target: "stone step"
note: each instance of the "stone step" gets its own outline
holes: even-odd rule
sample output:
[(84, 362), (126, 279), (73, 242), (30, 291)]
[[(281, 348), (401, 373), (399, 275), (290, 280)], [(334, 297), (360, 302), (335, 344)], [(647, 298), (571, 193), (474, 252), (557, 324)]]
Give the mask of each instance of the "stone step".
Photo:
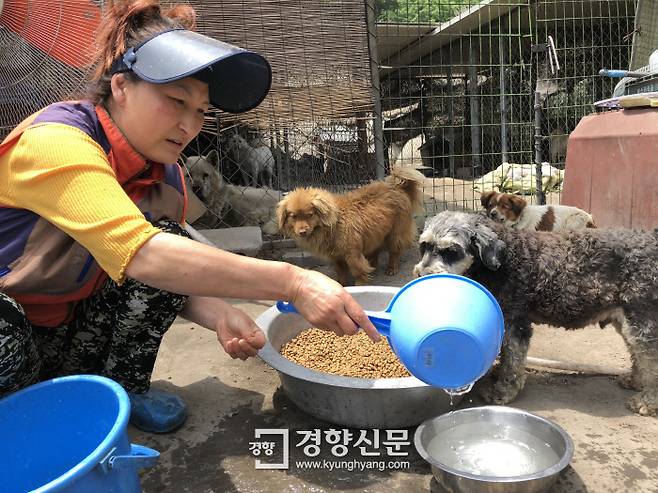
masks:
[(245, 226), (239, 227), (197, 230), (201, 235), (211, 242), (215, 246), (224, 250), (249, 256), (256, 256), (261, 250), (263, 246), (263, 242), (261, 229), (256, 226)]
[(327, 263), (324, 259), (314, 256), (310, 253), (299, 250), (287, 250), (282, 253), (281, 260), (298, 266), (303, 268), (310, 269), (320, 265), (323, 265)]

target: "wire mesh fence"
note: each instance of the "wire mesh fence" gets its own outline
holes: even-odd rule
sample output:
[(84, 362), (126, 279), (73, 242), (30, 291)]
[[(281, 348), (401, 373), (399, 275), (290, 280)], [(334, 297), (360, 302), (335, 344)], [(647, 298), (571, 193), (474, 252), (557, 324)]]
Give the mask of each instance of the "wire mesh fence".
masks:
[(446, 2), (409, 2), (397, 2), (394, 13), (384, 9), (379, 15), (378, 41), (380, 48), (380, 66), (384, 120), (383, 140), (389, 164), (419, 167), (432, 179), (426, 192), (428, 214), (446, 208), (474, 208), (478, 200), (475, 180), (497, 169), (503, 162), (518, 163), (532, 163), (532, 119), (531, 84), (533, 69), (531, 64), (529, 31), (530, 15), (527, 1), (483, 2), (461, 0)]
[(636, 1), (526, 1), (447, 1), (382, 0), (379, 16), (378, 37), (384, 125), (383, 138), (387, 162), (421, 168), (433, 180), (426, 193), (427, 213), (447, 208), (462, 209), (479, 209), (479, 191), (493, 189), (524, 194), (529, 201), (558, 202), (564, 166), (568, 136), (583, 116), (592, 112), (592, 102), (611, 96), (615, 81), (597, 76), (601, 68), (629, 68)]
[[(190, 0), (198, 13), (198, 30), (203, 33), (263, 54), (272, 63), (274, 78), (271, 92), (259, 108), (239, 116), (210, 111), (201, 134), (184, 152), (190, 185), (209, 209), (201, 223), (214, 227), (258, 224), (268, 235), (277, 233), (273, 209), (283, 193), (299, 186), (318, 186), (339, 192), (384, 176), (392, 166), (413, 166), (426, 174), (425, 201), (427, 215), (445, 209), (479, 209), (479, 192), (492, 188), (524, 194), (529, 201), (558, 202), (568, 136), (596, 100), (610, 97), (617, 81), (597, 76), (599, 69), (645, 65), (655, 30), (647, 13), (643, 24), (635, 21), (638, 0), (255, 0), (250, 1)], [(50, 1), (5, 2), (0, 21), (0, 132), (6, 133), (22, 111), (54, 101), (81, 88), (86, 69), (82, 55), (90, 49), (92, 25), (101, 16), (102, 1), (92, 16), (74, 0)], [(67, 30), (38, 30), (37, 19), (43, 26), (67, 24)], [(84, 18), (88, 24), (76, 33), (68, 24)], [(643, 26), (645, 31), (635, 47), (631, 64), (631, 48)], [(77, 51), (64, 48), (77, 35)], [(75, 51), (80, 59), (67, 59)]]
[[(598, 76), (600, 68), (629, 68), (637, 1), (625, 0), (379, 0), (362, 2), (309, 2), (307, 15), (286, 26), (284, 21), (300, 8), (297, 2), (259, 2), (261, 9), (251, 22), (262, 30), (263, 19), (278, 19), (282, 24), (262, 38), (257, 28), (239, 27), (241, 39), (232, 39), (229, 32), (217, 32), (220, 36), (264, 52), (272, 60), (282, 88), (256, 112), (238, 121), (221, 117), (219, 126), (213, 121), (208, 133), (215, 134), (222, 176), (234, 186), (248, 186), (239, 157), (229, 144), (231, 131), (272, 150), (275, 196), (299, 186), (319, 186), (336, 190), (352, 188), (386, 173), (393, 166), (412, 166), (426, 174), (425, 209), (428, 215), (444, 209), (479, 209), (479, 192), (490, 189), (523, 194), (529, 202), (558, 203), (564, 170), (568, 137), (583, 116), (592, 112), (592, 102), (611, 96), (616, 81)], [(264, 38), (280, 36), (281, 29), (295, 33), (291, 42), (263, 43)], [(241, 17), (241, 12), (214, 12), (226, 18), (212, 25), (239, 25), (226, 20)], [(310, 19), (320, 19), (321, 32), (316, 32)], [(368, 22), (369, 7), (377, 22)], [(343, 22), (347, 11), (352, 24)]]
[(538, 68), (538, 85), (543, 97), (541, 132), (542, 136), (541, 157), (560, 169), (564, 168), (569, 134), (573, 131), (582, 117), (592, 112), (592, 103), (611, 97), (617, 80), (597, 75), (602, 68), (629, 70), (636, 2), (612, 0), (583, 2), (574, 0), (566, 1), (544, 0), (537, 3), (535, 39), (536, 46), (546, 43), (554, 45), (553, 57), (549, 58), (546, 50), (536, 50), (535, 64)]
[(4, 138), (20, 121), (48, 104), (64, 99), (80, 96), (84, 91), (84, 80), (88, 70), (89, 56), (92, 50), (95, 29), (101, 17), (101, 9), (93, 3), (76, 0), (2, 0), (0, 4), (0, 139)]

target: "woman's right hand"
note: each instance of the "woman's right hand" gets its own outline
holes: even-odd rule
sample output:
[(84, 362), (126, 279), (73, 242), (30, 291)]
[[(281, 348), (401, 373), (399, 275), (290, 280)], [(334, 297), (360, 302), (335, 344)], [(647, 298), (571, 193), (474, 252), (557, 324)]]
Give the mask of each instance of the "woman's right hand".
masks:
[(296, 289), (291, 301), (301, 315), (315, 327), (325, 330), (332, 331), (338, 335), (354, 335), (361, 327), (371, 339), (376, 342), (382, 338), (365, 313), (363, 309), (345, 289), (337, 282), (321, 273), (309, 270), (299, 269), (295, 283)]

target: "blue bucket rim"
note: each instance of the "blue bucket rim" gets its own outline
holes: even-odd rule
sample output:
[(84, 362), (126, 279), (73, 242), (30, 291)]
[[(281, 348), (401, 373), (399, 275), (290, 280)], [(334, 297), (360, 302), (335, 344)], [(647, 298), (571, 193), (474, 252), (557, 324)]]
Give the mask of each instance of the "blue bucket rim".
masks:
[(399, 289), (399, 290), (393, 297), (384, 311), (390, 313), (394, 304), (400, 295), (409, 288), (418, 283), (433, 278), (452, 278), (466, 282), (474, 286), (483, 292), (493, 303), (502, 321), (502, 323), (499, 328), (500, 345), (502, 343), (505, 328), (504, 317), (502, 310), (497, 300), (489, 290), (481, 284), (476, 281), (465, 276), (449, 273), (439, 273), (419, 277), (407, 283)]
[(24, 395), (37, 391), (41, 388), (74, 381), (94, 382), (102, 385), (112, 390), (118, 399), (119, 409), (117, 417), (114, 424), (101, 443), (89, 454), (76, 465), (63, 474), (31, 491), (31, 493), (45, 492), (52, 493), (59, 491), (77, 481), (98, 465), (112, 448), (117, 435), (127, 428), (130, 411), (130, 401), (127, 393), (120, 384), (106, 377), (95, 375), (71, 375), (55, 378), (29, 386), (5, 397), (0, 402), (6, 402), (20, 398)]

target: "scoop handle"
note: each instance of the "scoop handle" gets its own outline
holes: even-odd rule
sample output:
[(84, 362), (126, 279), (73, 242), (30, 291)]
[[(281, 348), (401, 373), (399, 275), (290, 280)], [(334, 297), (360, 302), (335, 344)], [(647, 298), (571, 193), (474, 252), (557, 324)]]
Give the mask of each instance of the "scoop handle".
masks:
[[(384, 311), (370, 311), (366, 310), (365, 313), (378, 331), (384, 336), (389, 337), (390, 332), (391, 318), (390, 312)], [(295, 306), (291, 303), (283, 301), (277, 301), (276, 306), (279, 311), (283, 313), (299, 313)]]
[(282, 313), (299, 313), (296, 308), (292, 303), (283, 301), (277, 301), (276, 304), (276, 308)]

